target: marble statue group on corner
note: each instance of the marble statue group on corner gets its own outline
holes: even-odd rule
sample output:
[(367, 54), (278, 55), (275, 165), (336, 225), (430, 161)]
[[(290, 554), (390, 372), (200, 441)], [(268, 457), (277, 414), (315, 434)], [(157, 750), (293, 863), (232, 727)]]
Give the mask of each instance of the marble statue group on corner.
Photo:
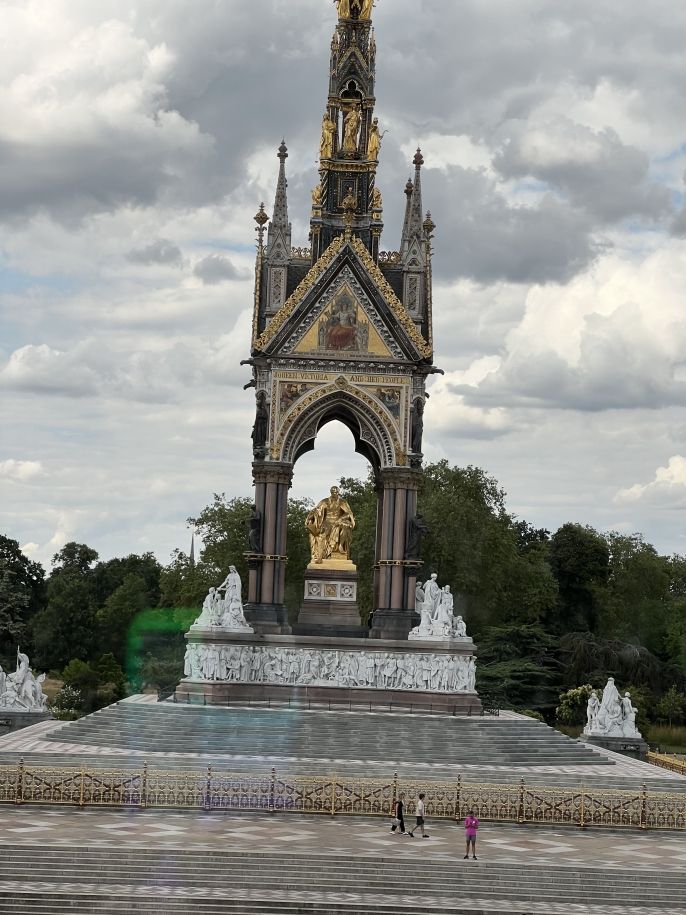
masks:
[(18, 650), (17, 655), (17, 667), (15, 673), (7, 674), (0, 666), (0, 709), (18, 712), (40, 712), (45, 711), (47, 699), (41, 687), (46, 678), (45, 673), (35, 677), (31, 669), (28, 656)]
[(205, 629), (214, 627), (230, 631), (237, 631), (250, 633), (254, 631), (247, 622), (244, 615), (242, 600), (242, 588), (240, 576), (235, 567), (231, 565), (227, 576), (222, 584), (217, 587), (211, 587), (203, 603), (202, 611), (193, 626)]
[(230, 683), (262, 683), (278, 685), (358, 687), (378, 689), (421, 690), (440, 692), (475, 691), (476, 665), (473, 657), (453, 655), (399, 653), (378, 651), (345, 651), (314, 649), (296, 649), (192, 643), (187, 646), (184, 669), (185, 676), (192, 680), (224, 681)]
[(442, 587), (438, 584), (436, 573), (432, 573), (429, 579), (423, 587), (418, 583), (416, 587), (415, 602), (416, 610), (420, 617), (420, 625), (412, 629), (409, 635), (410, 640), (430, 640), (467, 639), (466, 625), (462, 617), (454, 615), (454, 600), (449, 584)]
[(636, 719), (637, 709), (632, 705), (630, 693), (626, 692), (622, 698), (613, 678), (609, 678), (600, 699), (596, 690), (592, 691), (588, 701), (587, 710), (587, 723), (584, 729), (584, 735), (592, 737), (622, 737), (638, 739), (642, 736), (636, 726)]

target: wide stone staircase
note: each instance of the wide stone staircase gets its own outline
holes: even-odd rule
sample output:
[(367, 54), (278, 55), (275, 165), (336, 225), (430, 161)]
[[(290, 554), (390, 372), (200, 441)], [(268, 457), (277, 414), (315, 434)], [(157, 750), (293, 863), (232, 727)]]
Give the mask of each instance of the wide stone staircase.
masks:
[(380, 856), (370, 860), (331, 855), (233, 852), (229, 851), (135, 848), (54, 848), (24, 845), (4, 847), (0, 862), (0, 915), (55, 915), (66, 912), (114, 914), (137, 913), (214, 915), (218, 913), (347, 913), (351, 915), (405, 915), (464, 913), (475, 915), (562, 915), (576, 913), (683, 913), (686, 894), (686, 877), (679, 871), (665, 873), (625, 868), (608, 869), (499, 863), (401, 860)]
[(53, 731), (50, 740), (149, 752), (220, 755), (263, 756), (319, 760), (378, 761), (387, 766), (407, 762), (456, 766), (478, 762), (487, 755), (490, 765), (508, 767), (577, 765), (611, 765), (607, 758), (533, 719), (498, 719), (408, 715), (375, 712), (352, 713), (291, 709), (186, 707), (162, 703), (155, 706), (120, 703)]
[(27, 766), (72, 766), (140, 770), (145, 760), (151, 768), (169, 770), (196, 770), (211, 765), (217, 770), (265, 775), (273, 766), (280, 774), (321, 775), (334, 772), (345, 776), (389, 779), (396, 771), (401, 778), (453, 782), (459, 774), (468, 782), (514, 783), (523, 778), (529, 784), (569, 787), (573, 785), (634, 790), (644, 784), (651, 791), (683, 792), (686, 781), (655, 767), (630, 765), (574, 740), (533, 719), (518, 717), (458, 717), (361, 710), (343, 711), (245, 706), (223, 708), (176, 704), (123, 701), (79, 720), (58, 725), (17, 749), (17, 734), (0, 740), (0, 765), (17, 765), (21, 757)]

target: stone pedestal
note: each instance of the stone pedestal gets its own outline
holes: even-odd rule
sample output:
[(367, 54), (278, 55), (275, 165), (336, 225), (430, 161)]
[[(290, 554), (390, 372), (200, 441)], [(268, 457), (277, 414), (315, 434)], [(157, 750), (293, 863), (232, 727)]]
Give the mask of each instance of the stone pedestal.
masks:
[(0, 708), (0, 736), (19, 730), (52, 718), (50, 712), (46, 710), (25, 711)]
[(646, 760), (649, 746), (642, 736), (635, 737), (631, 737), (595, 735), (582, 735), (579, 739), (583, 742), (640, 760)]
[(293, 627), (294, 634), (304, 636), (325, 636), (335, 638), (366, 638), (368, 631), (361, 623), (357, 602), (357, 573), (353, 562), (339, 562), (308, 566), (305, 579), (304, 598), (299, 615), (297, 625)]
[(187, 634), (188, 646), (185, 665), (186, 676), (176, 689), (177, 700), (222, 705), (234, 701), (302, 701), (320, 704), (338, 703), (439, 710), (452, 714), (479, 714), (482, 707), (475, 689), (475, 649), (471, 639), (444, 641), (368, 640), (356, 638), (265, 635), (224, 631), (218, 628), (204, 630), (195, 628)]

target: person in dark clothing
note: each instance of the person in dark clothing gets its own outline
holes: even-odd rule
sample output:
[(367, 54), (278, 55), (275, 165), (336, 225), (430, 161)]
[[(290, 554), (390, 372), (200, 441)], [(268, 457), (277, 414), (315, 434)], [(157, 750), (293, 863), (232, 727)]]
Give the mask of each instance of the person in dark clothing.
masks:
[(396, 833), (397, 829), (399, 834), (405, 834), (404, 813), (404, 794), (399, 794), (394, 807), (394, 820), (391, 829), (391, 833)]

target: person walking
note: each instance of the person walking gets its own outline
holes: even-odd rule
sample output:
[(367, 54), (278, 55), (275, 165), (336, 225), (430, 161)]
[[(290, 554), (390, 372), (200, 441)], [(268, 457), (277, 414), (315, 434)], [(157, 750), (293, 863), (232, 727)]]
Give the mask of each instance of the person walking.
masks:
[(400, 792), (394, 806), (394, 818), (390, 833), (396, 833), (396, 829), (400, 829), (398, 834), (405, 834), (404, 813), (404, 794)]
[(472, 849), (472, 854), (473, 860), (477, 860), (476, 851), (476, 843), (477, 831), (479, 827), (479, 821), (473, 811), (469, 811), (464, 821), (466, 841), (466, 853), (464, 857), (465, 860), (469, 858), (470, 844)]
[(420, 829), (423, 838), (427, 838), (430, 836), (425, 832), (424, 823), (425, 805), (424, 803), (425, 793), (419, 793), (416, 809), (416, 825), (413, 830), (409, 831), (408, 835), (413, 838), (415, 829)]

